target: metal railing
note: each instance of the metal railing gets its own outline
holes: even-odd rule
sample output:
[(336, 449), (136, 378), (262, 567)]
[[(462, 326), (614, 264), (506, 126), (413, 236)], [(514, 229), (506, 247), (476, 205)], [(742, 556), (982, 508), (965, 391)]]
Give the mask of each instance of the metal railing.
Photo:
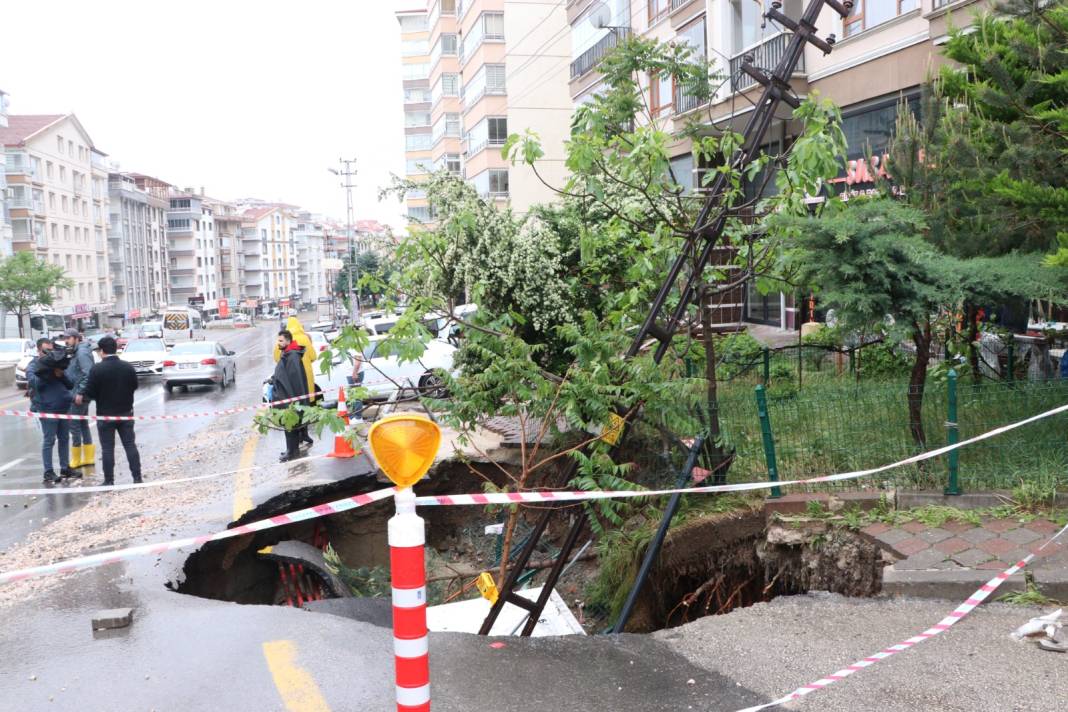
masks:
[(682, 114), (693, 110), (708, 103), (709, 99), (708, 92), (708, 87), (702, 87), (700, 92), (696, 90), (688, 91), (683, 86), (679, 85), (676, 89), (674, 100), (674, 113), (678, 114)]
[(614, 28), (592, 47), (584, 52), (570, 64), (570, 78), (574, 79), (584, 75), (596, 67), (608, 52), (629, 36), (630, 28)]
[[(752, 56), (752, 65), (769, 71), (775, 67), (784, 55), (792, 33), (782, 32), (732, 57), (730, 61), (731, 87), (734, 92), (743, 91), (755, 85), (756, 81), (750, 76), (742, 71), (742, 64), (745, 57)], [(796, 66), (795, 73), (804, 73), (804, 67), (803, 55)]]
[(672, 12), (694, 1), (692, 0), (671, 0), (671, 10)]

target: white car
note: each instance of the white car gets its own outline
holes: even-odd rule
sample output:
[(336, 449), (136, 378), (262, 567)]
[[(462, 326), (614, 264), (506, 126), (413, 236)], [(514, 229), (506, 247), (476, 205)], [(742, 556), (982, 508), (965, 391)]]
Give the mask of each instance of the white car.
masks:
[(36, 348), (34, 344), (31, 340), (19, 338), (4, 338), (0, 340), (0, 365), (16, 365), (27, 356), (33, 357), (36, 353)]
[(18, 389), (26, 389), (28, 385), (27, 373), (26, 372), (30, 363), (36, 354), (24, 356), (17, 364), (15, 370), (15, 384)]
[(168, 351), (162, 338), (149, 338), (132, 340), (128, 342), (125, 349), (119, 354), (119, 358), (132, 364), (139, 375), (160, 375), (163, 371), (163, 363), (168, 357)]
[[(447, 395), (442, 377), (437, 371), (444, 371), (454, 376), (459, 372), (452, 366), (456, 348), (450, 344), (435, 340), (430, 341), (422, 357), (416, 361), (403, 362), (395, 355), (386, 356), (377, 354), (378, 347), (383, 338), (373, 338), (364, 350), (361, 372), (363, 376), (361, 385), (369, 391), (371, 400), (387, 400), (397, 392), (398, 388), (408, 388), (419, 387), (421, 396), (442, 397)], [(315, 367), (315, 382), (323, 389), (325, 405), (335, 404), (339, 387), (350, 385), (349, 377), (353, 375), (353, 359), (346, 354), (336, 353), (331, 367), (328, 373), (317, 360)]]
[(326, 349), (331, 343), (326, 332), (315, 330), (311, 330), (306, 332), (312, 343), (313, 351), (315, 356)]

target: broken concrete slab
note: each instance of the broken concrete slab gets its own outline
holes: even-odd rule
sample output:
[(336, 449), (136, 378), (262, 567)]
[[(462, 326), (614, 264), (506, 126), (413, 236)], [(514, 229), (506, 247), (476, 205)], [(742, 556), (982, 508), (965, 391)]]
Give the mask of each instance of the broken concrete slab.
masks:
[(92, 622), (92, 630), (107, 630), (124, 628), (131, 625), (133, 608), (118, 608), (99, 611), (93, 615)]

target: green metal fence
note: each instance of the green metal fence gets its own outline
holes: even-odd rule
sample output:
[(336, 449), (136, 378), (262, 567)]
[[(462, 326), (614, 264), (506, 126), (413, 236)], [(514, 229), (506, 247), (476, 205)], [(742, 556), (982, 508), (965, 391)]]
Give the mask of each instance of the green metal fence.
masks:
[[(767, 406), (763, 433), (757, 394), (749, 384), (726, 384), (720, 388), (720, 417), (726, 440), (737, 454), (730, 472), (730, 481), (751, 481), (769, 477), (768, 454), (774, 452), (773, 468), (781, 481), (869, 468), (903, 459), (919, 451), (910, 433), (907, 401), (908, 385), (899, 383), (853, 382), (846, 378), (806, 390), (769, 388), (764, 394)], [(1058, 415), (961, 449), (957, 458), (943, 456), (923, 464), (896, 469), (873, 477), (829, 486), (844, 489), (872, 489), (890, 486), (966, 492), (993, 489), (1010, 489), (1025, 481), (1068, 487), (1068, 415)], [(1068, 381), (1012, 382), (985, 381), (976, 386), (970, 381), (949, 379), (927, 384), (921, 413), (928, 450), (947, 444), (955, 430), (960, 441), (1068, 402)], [(956, 417), (950, 412), (950, 394), (956, 389)], [(949, 476), (955, 458), (958, 477), (955, 484)]]

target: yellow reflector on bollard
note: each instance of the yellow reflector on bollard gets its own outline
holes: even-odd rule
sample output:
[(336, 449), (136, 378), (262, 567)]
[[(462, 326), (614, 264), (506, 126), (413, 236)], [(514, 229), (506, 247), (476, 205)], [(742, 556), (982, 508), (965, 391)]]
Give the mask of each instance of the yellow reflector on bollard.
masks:
[(424, 416), (413, 414), (398, 414), (381, 419), (373, 424), (368, 433), (368, 444), (378, 464), (393, 483), (401, 488), (410, 487), (421, 479), (433, 463), (439, 449), (441, 437), (439, 426)]
[(491, 574), (487, 572), (482, 572), (476, 581), (476, 585), (480, 592), (483, 598), (487, 599), (492, 603), (496, 603), (499, 596), (499, 592)]

